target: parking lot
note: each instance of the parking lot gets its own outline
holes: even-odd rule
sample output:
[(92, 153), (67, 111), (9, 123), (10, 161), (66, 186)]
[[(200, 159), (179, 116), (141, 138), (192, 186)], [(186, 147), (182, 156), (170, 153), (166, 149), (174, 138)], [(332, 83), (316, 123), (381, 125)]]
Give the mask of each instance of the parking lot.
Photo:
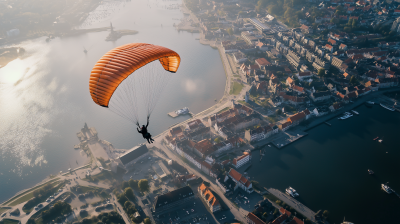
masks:
[(202, 202), (200, 198), (197, 197), (192, 201), (187, 202), (181, 205), (176, 206), (176, 208), (163, 212), (158, 213), (154, 213), (153, 217), (156, 222), (161, 224), (174, 223), (202, 223), (206, 224), (210, 223), (216, 223), (213, 217), (208, 211)]

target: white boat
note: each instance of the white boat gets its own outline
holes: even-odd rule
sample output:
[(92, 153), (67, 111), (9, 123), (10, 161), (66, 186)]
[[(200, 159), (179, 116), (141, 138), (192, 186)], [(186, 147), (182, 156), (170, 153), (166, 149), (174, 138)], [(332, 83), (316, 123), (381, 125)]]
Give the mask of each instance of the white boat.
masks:
[(296, 191), (296, 190), (291, 187), (290, 187), (286, 189), (286, 193), (295, 198), (296, 197), (300, 196), (299, 195)]
[(351, 110), (351, 112), (357, 115), (359, 115), (359, 113), (357, 111)]
[(343, 117), (337, 118), (341, 120), (347, 119), (353, 116), (352, 114), (348, 114), (344, 115)]
[(384, 141), (381, 139), (379, 139), (378, 142), (381, 143)]
[(393, 192), (391, 188), (387, 185), (383, 184), (381, 184), (382, 189), (387, 193), (390, 194)]
[(185, 107), (181, 109), (174, 112), (178, 115), (182, 115), (187, 114), (189, 113), (189, 109), (186, 107)]
[(374, 105), (376, 103), (372, 101), (367, 101), (368, 104)]
[(395, 109), (393, 108), (391, 108), (381, 103), (380, 104), (382, 107), (391, 111), (395, 111)]

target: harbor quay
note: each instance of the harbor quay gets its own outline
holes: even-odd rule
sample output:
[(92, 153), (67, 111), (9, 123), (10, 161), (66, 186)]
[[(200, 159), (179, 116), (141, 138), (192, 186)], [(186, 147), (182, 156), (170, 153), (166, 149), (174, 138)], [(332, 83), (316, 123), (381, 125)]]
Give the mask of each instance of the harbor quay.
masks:
[(280, 199), (280, 200), (293, 208), (312, 221), (315, 222), (315, 215), (316, 213), (295, 199), (284, 193), (278, 190), (273, 188), (268, 188), (270, 189), (267, 189), (269, 193), (273, 194), (276, 197)]

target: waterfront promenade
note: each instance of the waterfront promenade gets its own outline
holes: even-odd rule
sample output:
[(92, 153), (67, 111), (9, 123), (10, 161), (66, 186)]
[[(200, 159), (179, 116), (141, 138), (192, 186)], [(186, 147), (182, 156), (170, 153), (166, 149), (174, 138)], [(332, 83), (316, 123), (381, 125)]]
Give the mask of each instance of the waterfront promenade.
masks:
[(299, 202), (295, 199), (284, 193), (278, 190), (273, 188), (269, 188), (268, 191), (275, 196), (280, 199), (280, 200), (293, 208), (312, 221), (315, 222), (315, 212), (310, 209)]

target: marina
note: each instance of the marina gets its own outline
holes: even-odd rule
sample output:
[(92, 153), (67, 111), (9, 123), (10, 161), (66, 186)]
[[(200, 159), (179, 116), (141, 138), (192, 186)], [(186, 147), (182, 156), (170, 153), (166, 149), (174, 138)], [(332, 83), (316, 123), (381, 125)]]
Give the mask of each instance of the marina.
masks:
[[(381, 188), (381, 184), (390, 181), (389, 186), (395, 190), (400, 187), (400, 181), (395, 178), (399, 165), (398, 160), (400, 153), (397, 149), (398, 134), (397, 129), (400, 124), (400, 116), (379, 106), (369, 107), (362, 105), (354, 109), (361, 114), (345, 121), (334, 119), (327, 121), (333, 126), (323, 125), (307, 130), (308, 134), (306, 138), (302, 138), (280, 150), (269, 148), (267, 143), (264, 148), (266, 150), (261, 162), (259, 162), (259, 152), (252, 154), (252, 160), (256, 161), (247, 172), (252, 179), (259, 182), (262, 186), (278, 189), (289, 198), (294, 199), (285, 193), (285, 189), (289, 186), (294, 187), (301, 196), (295, 199), (314, 211), (322, 210), (335, 211), (330, 214), (331, 219), (330, 223), (343, 223), (343, 215), (346, 215), (346, 220), (350, 220), (355, 223), (390, 222), (395, 216), (396, 210), (400, 205), (400, 200), (384, 192)], [(389, 214), (384, 217), (364, 217), (363, 214), (376, 212), (378, 210)], [(344, 204), (343, 200), (352, 200), (352, 204)], [(361, 203), (366, 200), (364, 195), (368, 195), (369, 203)], [(378, 144), (377, 140), (383, 137), (384, 142)], [(347, 165), (343, 166), (334, 162), (336, 160)], [(377, 137), (375, 145), (370, 141)], [(368, 169), (372, 170), (375, 174), (369, 174)], [(334, 195), (326, 192), (339, 192)]]

